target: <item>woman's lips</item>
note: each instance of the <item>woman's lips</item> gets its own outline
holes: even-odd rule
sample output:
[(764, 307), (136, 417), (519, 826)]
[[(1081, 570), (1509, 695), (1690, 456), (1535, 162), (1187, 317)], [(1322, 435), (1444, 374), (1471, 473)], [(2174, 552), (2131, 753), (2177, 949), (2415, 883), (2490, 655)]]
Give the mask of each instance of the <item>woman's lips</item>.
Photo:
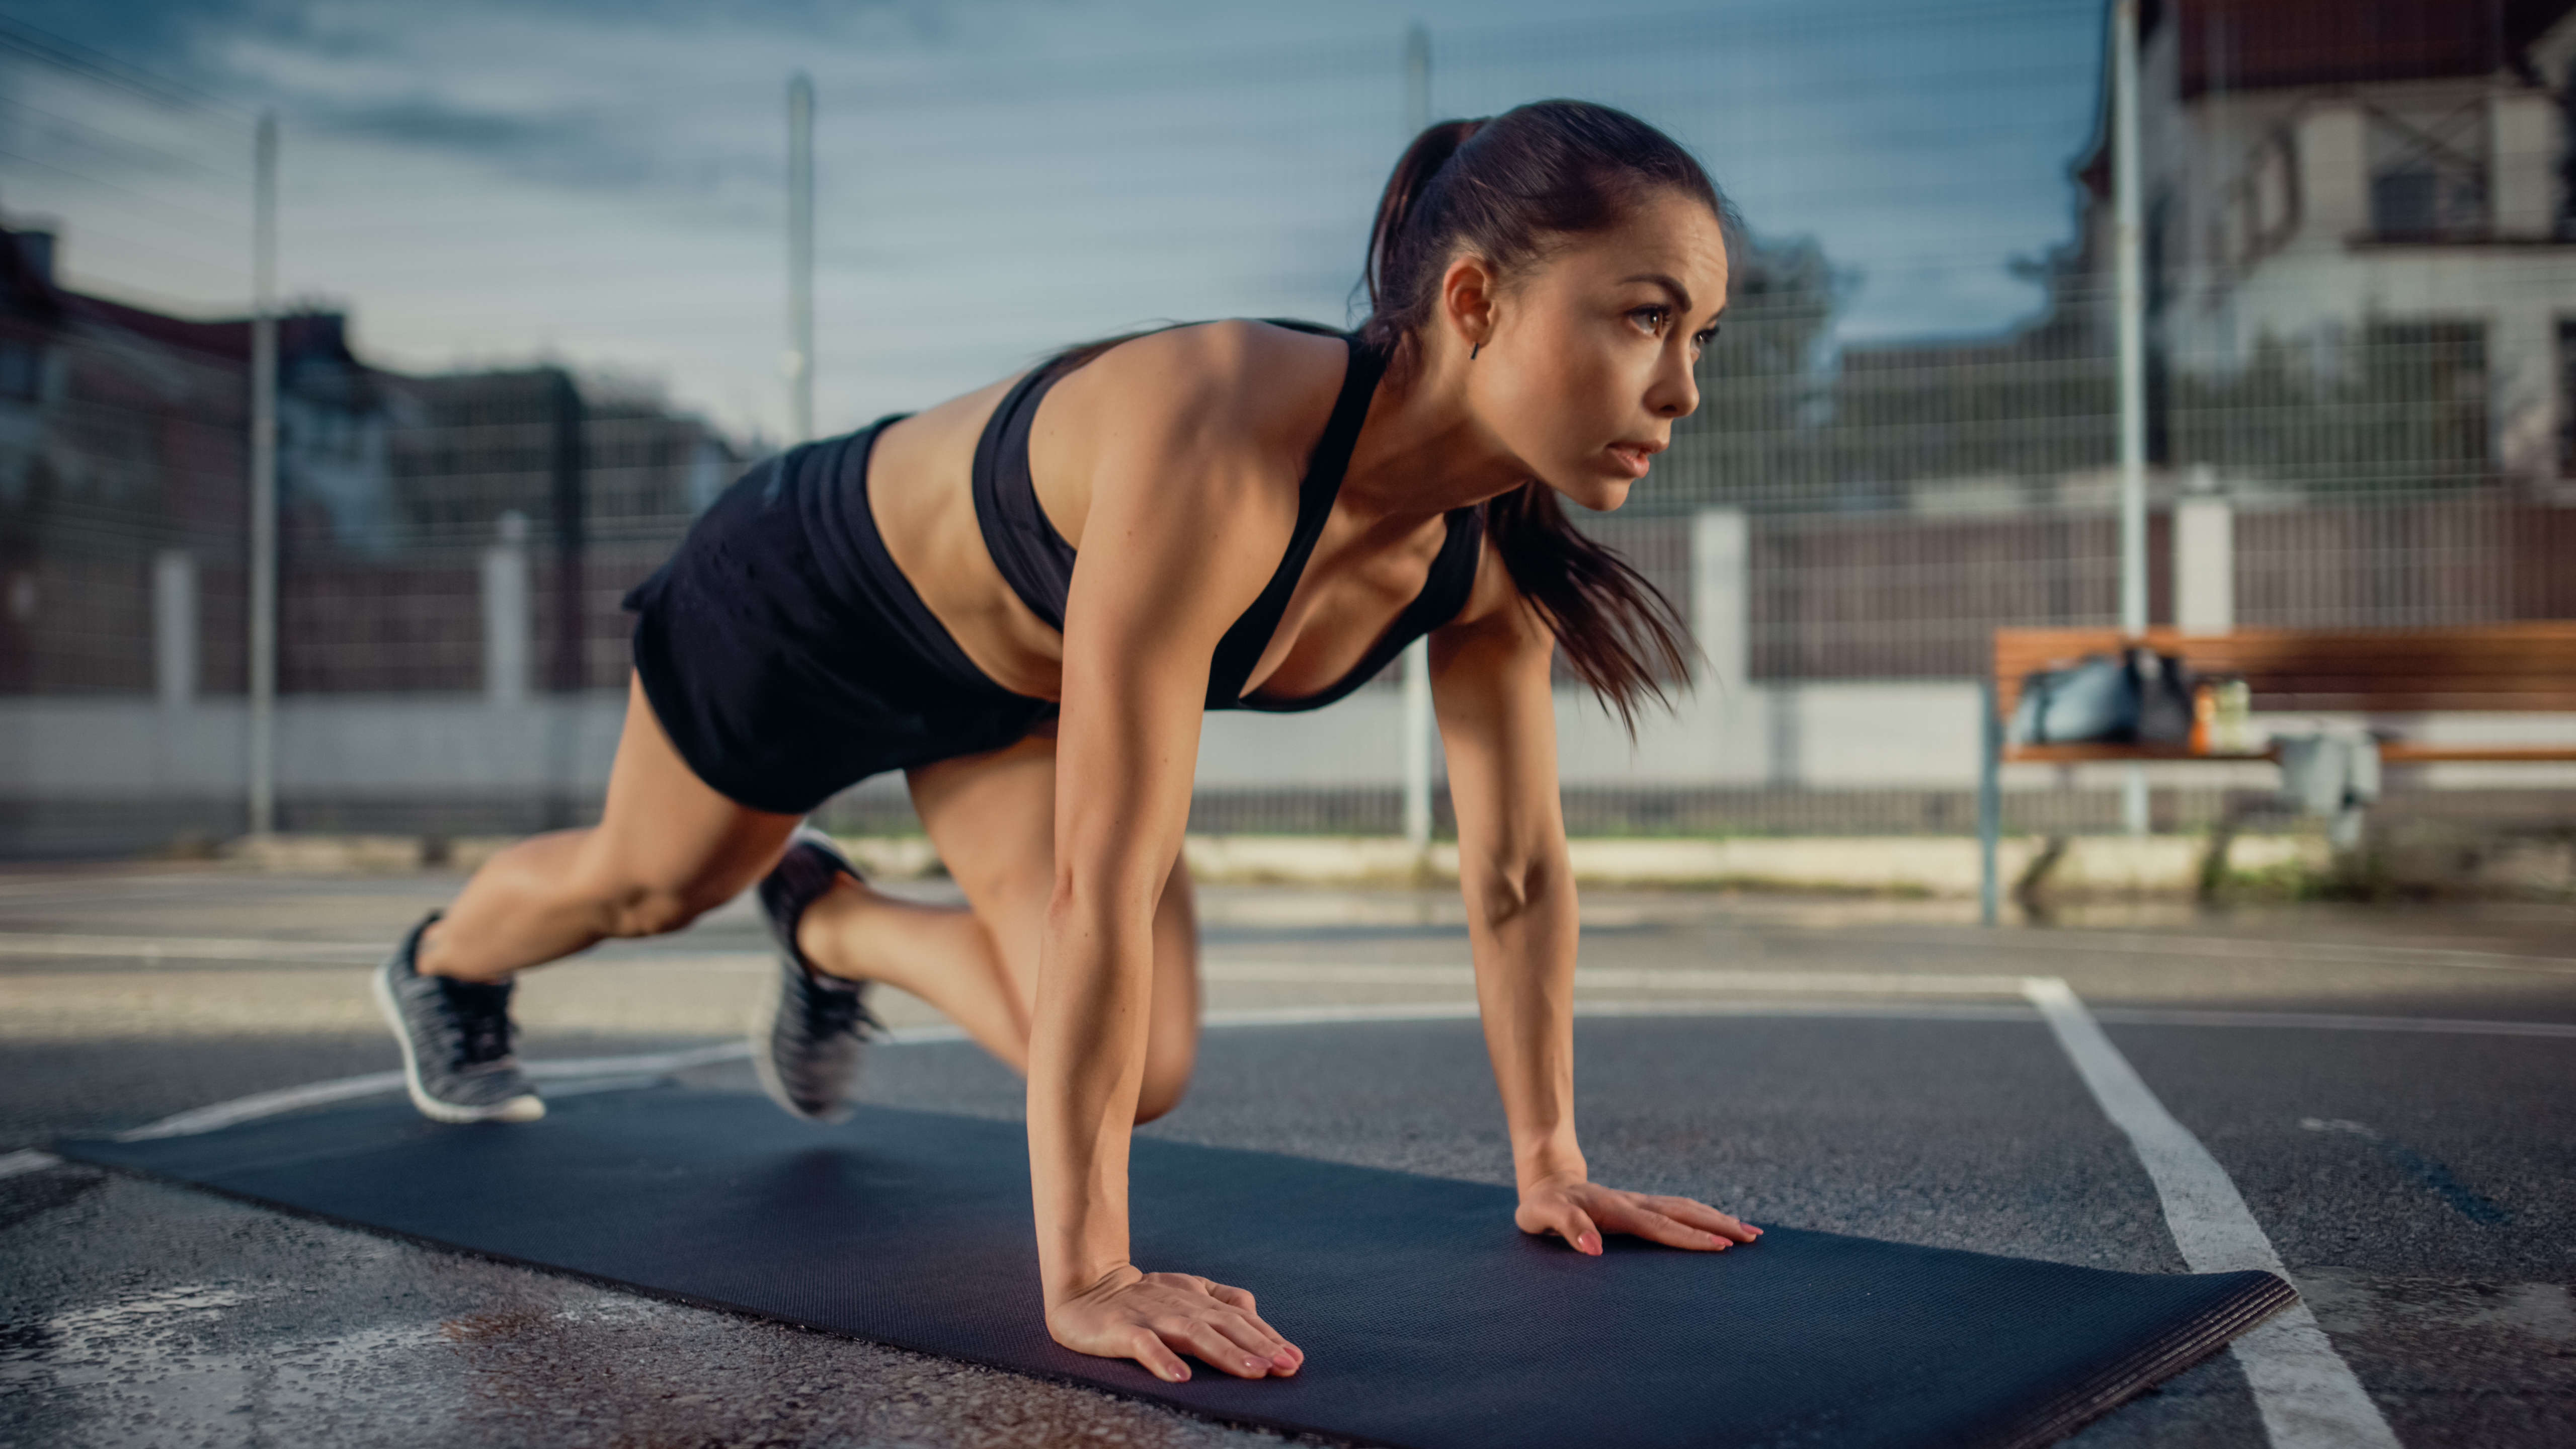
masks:
[(1611, 445), (1608, 451), (1631, 478), (1641, 478), (1648, 473), (1652, 453), (1658, 450), (1635, 444), (1620, 443)]

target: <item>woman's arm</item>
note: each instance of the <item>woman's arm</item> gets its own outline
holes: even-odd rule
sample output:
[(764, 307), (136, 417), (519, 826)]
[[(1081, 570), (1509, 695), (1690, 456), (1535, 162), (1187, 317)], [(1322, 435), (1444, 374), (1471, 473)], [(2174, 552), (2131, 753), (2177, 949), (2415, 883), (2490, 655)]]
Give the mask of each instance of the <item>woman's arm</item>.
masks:
[(1579, 920), (1558, 788), (1553, 702), (1549, 675), (1554, 639), (1489, 554), (1463, 618), (1432, 636), (1433, 689), (1458, 824), (1460, 881), (1467, 910), (1480, 1011), (1509, 1131), (1521, 1200), (1515, 1220), (1525, 1233), (1555, 1233), (1586, 1254), (1599, 1253), (1601, 1231), (1634, 1233), (1677, 1248), (1720, 1248), (1757, 1237), (1760, 1231), (1693, 1200), (1616, 1191), (1591, 1183), (1574, 1127), (1572, 1002)]
[(1085, 411), (1118, 419), (1056, 455), (1087, 459), (1089, 504), (1066, 613), (1055, 819), (1055, 884), (1042, 937), (1028, 1079), (1028, 1128), (1039, 1257), (1050, 1333), (1082, 1353), (1134, 1358), (1167, 1381), (1189, 1377), (1180, 1352), (1246, 1378), (1293, 1371), (1301, 1355), (1257, 1316), (1250, 1293), (1180, 1273), (1148, 1273), (1130, 1260), (1127, 1185), (1130, 1136), (1147, 1056), (1155, 906), (1183, 841), (1211, 658), (1226, 629), (1264, 585), (1294, 523), (1295, 478), (1240, 434), (1251, 399), (1226, 394), (1247, 369), (1197, 354), (1229, 343), (1223, 337), (1150, 339), (1092, 365), (1101, 375), (1080, 380), (1110, 404)]

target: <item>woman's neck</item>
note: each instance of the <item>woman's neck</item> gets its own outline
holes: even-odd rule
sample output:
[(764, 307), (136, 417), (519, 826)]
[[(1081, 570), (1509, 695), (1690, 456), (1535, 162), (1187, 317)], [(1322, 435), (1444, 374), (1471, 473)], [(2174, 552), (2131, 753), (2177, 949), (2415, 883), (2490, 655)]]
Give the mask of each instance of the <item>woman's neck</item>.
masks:
[(1337, 501), (1368, 519), (1427, 518), (1507, 493), (1530, 480), (1531, 471), (1480, 423), (1466, 403), (1465, 357), (1446, 357), (1442, 348), (1423, 348), (1421, 338), (1399, 343), (1358, 439)]

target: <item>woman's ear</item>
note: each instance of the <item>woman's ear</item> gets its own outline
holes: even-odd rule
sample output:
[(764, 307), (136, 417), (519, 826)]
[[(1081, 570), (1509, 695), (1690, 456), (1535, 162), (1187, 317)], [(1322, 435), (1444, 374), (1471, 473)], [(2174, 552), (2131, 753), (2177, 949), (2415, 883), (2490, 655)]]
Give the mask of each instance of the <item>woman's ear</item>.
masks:
[(1450, 263), (1442, 277), (1438, 322), (1463, 351), (1471, 353), (1491, 342), (1497, 321), (1498, 293), (1497, 278), (1485, 262), (1472, 256), (1461, 256)]

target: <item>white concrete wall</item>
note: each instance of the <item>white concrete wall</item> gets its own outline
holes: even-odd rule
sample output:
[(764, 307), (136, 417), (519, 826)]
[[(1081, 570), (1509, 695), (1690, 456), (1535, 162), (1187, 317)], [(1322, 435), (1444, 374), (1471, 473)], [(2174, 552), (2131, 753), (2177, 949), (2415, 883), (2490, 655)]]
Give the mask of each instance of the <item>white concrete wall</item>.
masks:
[[(1974, 681), (1818, 682), (1796, 687), (1795, 772), (1784, 777), (1773, 757), (1776, 691), (1761, 685), (1683, 695), (1675, 713), (1650, 708), (1639, 717), (1636, 741), (1585, 691), (1557, 694), (1560, 778), (1568, 788), (1758, 787), (1769, 781), (1822, 789), (1971, 788), (1976, 782), (1979, 690)], [(284, 797), (410, 798), (603, 789), (624, 713), (624, 695), (603, 691), (575, 697), (533, 696), (518, 705), (497, 705), (474, 696), (288, 696), (279, 705), (279, 790)], [(129, 800), (226, 797), (241, 791), (245, 720), (240, 700), (200, 698), (182, 708), (140, 695), (121, 699), (0, 699), (0, 800)], [(1224, 712), (1206, 717), (1197, 777), (1202, 789), (1391, 788), (1401, 783), (1400, 695), (1373, 690), (1311, 715)], [(2258, 716), (2257, 729), (2370, 723), (2425, 742), (2576, 744), (2576, 714), (2457, 714), (2401, 717)], [(2576, 765), (2437, 766), (2418, 777), (2423, 787), (2464, 789), (2576, 787)], [(2159, 766), (2156, 785), (2270, 788), (2278, 772), (2260, 763)], [(2120, 767), (2016, 765), (2004, 772), (2007, 789), (2116, 788)]]
[[(472, 696), (288, 696), (277, 707), (279, 793), (368, 797), (470, 796), (564, 787), (591, 792), (603, 788), (623, 715), (624, 695), (602, 691), (569, 699), (538, 698), (514, 707), (495, 706)], [(223, 796), (243, 790), (247, 711), (240, 699), (200, 699), (183, 709), (162, 708), (156, 699), (0, 699), (0, 799), (61, 800)], [(554, 775), (558, 759), (570, 762), (567, 779)]]
[(186, 709), (197, 695), (199, 675), (198, 571), (194, 554), (173, 548), (156, 554), (153, 573), (153, 635), (156, 693), (163, 709)]
[(2233, 627), (2235, 610), (2235, 558), (2232, 503), (2223, 497), (2191, 496), (2177, 500), (2173, 516), (2172, 591), (2175, 626), (2184, 633), (2226, 633)]

